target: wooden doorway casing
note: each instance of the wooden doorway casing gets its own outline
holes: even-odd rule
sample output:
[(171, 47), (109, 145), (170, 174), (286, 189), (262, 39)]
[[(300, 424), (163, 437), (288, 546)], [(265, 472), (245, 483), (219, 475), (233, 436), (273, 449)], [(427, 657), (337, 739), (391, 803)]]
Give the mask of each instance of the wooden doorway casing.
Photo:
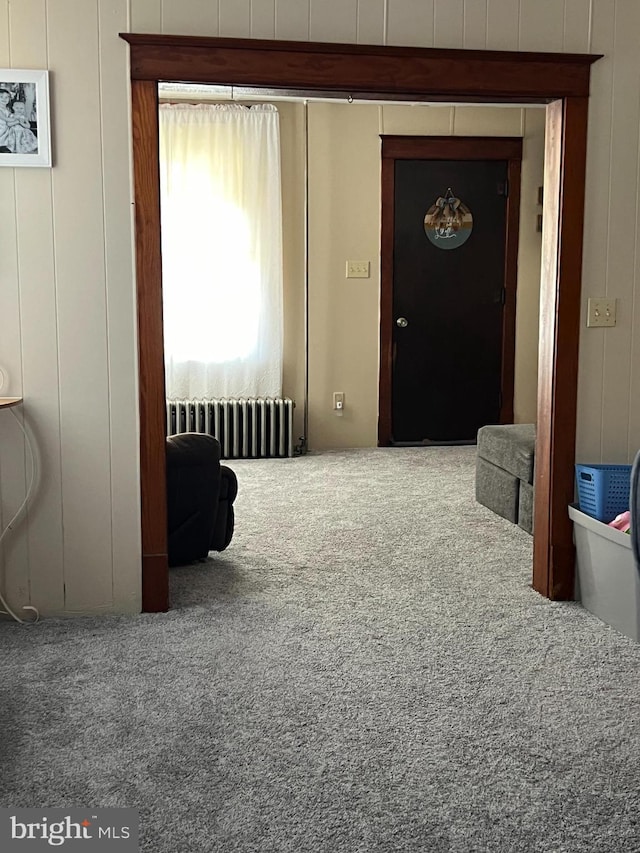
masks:
[(517, 266), (522, 138), (498, 137), (451, 137), (383, 136), (381, 152), (381, 187), (380, 354), (378, 439), (379, 446), (392, 445), (393, 301), (394, 200), (394, 184), (395, 162), (400, 159), (457, 160), (503, 160), (508, 162), (507, 178), (509, 185), (506, 214), (506, 222), (503, 333), (502, 344), (502, 401), (500, 413), (500, 423), (510, 423), (513, 418)]
[(163, 81), (204, 82), (293, 91), (328, 92), (348, 96), (470, 103), (543, 103), (547, 105), (539, 353), (533, 575), (533, 588), (551, 599), (567, 599), (573, 596), (574, 551), (567, 505), (573, 500), (579, 326), (587, 124), (590, 66), (600, 55), (450, 50), (121, 33), (130, 46), (138, 331), (142, 549), (142, 603), (144, 611), (163, 611), (169, 608), (166, 514), (165, 447), (165, 401), (162, 309), (158, 135), (158, 83)]

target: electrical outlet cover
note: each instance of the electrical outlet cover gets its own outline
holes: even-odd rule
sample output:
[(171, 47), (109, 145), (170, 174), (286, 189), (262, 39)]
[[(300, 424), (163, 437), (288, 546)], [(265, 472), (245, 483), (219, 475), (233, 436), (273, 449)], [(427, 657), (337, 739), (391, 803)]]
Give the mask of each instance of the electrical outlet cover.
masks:
[(370, 278), (370, 261), (346, 261), (346, 278)]
[(616, 299), (602, 297), (588, 298), (587, 317), (587, 327), (612, 327), (616, 325)]

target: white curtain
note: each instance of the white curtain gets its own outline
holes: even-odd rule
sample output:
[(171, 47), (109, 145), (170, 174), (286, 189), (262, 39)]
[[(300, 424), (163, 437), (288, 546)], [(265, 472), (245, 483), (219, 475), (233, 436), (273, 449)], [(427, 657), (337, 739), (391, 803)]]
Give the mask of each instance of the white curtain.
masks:
[(268, 104), (249, 108), (238, 105), (171, 105), (160, 105), (160, 167), (165, 356), (167, 397), (173, 398), (250, 397), (281, 396), (282, 367), (282, 231), (279, 128), (277, 108)]

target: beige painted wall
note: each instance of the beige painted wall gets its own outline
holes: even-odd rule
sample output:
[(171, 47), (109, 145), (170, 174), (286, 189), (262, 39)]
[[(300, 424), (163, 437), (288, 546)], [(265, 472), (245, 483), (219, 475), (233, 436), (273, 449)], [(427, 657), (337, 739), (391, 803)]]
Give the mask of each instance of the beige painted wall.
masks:
[[(309, 107), (309, 306), (310, 326), (309, 385), (309, 444), (312, 449), (376, 445), (379, 317), (379, 220), (380, 172), (378, 107), (360, 105), (348, 110), (342, 105), (311, 103)], [(347, 259), (371, 261), (371, 279), (345, 279), (345, 264)], [(344, 415), (337, 417), (332, 408), (333, 391), (345, 392)]]
[[(35, 438), (41, 461), (41, 477), (27, 519), (8, 536), (2, 555), (2, 587), (16, 607), (31, 601), (47, 613), (135, 611), (140, 605), (140, 534), (136, 356), (128, 65), (127, 47), (117, 33), (128, 31), (446, 47), (605, 53), (605, 57), (593, 66), (589, 125), (583, 297), (604, 295), (618, 299), (618, 326), (608, 329), (581, 329), (577, 455), (584, 461), (628, 462), (640, 444), (640, 269), (638, 230), (640, 104), (638, 100), (640, 4), (629, 0), (362, 0), (9, 0), (0, 0), (0, 67), (51, 69), (54, 169), (0, 168), (0, 364), (10, 374), (4, 393), (25, 395), (24, 417)], [(24, 441), (10, 414), (0, 413), (0, 521), (5, 523), (23, 499), (28, 470)], [(328, 311), (324, 321), (339, 346), (349, 354), (339, 320), (330, 325)]]
[[(309, 265), (310, 303), (309, 442), (312, 449), (377, 445), (379, 350), (380, 134), (524, 136), (516, 330), (515, 419), (519, 423), (536, 421), (537, 385), (537, 340), (541, 235), (536, 231), (537, 189), (543, 182), (544, 110), (536, 109), (309, 103)], [(345, 279), (346, 260), (369, 260), (372, 269), (370, 279)], [(336, 416), (331, 406), (335, 390), (346, 394), (343, 416)]]

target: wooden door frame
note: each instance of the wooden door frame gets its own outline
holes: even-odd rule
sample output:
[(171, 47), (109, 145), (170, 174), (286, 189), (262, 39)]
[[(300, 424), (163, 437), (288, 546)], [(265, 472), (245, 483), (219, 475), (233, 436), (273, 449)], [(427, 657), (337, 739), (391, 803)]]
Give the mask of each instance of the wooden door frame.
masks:
[(393, 286), (395, 162), (402, 159), (453, 160), (498, 160), (507, 162), (508, 192), (506, 210), (504, 277), (505, 299), (503, 317), (502, 342), (500, 423), (510, 423), (513, 419), (517, 269), (522, 148), (522, 137), (478, 137), (381, 135), (381, 210), (380, 305), (380, 350), (378, 428), (378, 446), (392, 446), (393, 317)]
[(158, 137), (158, 83), (163, 81), (204, 82), (298, 91), (329, 92), (344, 96), (470, 103), (547, 103), (539, 355), (533, 575), (533, 588), (552, 599), (567, 599), (573, 596), (574, 553), (567, 504), (573, 500), (577, 382), (587, 124), (590, 66), (599, 55), (450, 50), (121, 33), (130, 46), (138, 331), (143, 611), (163, 611), (169, 608), (166, 514), (165, 409), (162, 302)]

